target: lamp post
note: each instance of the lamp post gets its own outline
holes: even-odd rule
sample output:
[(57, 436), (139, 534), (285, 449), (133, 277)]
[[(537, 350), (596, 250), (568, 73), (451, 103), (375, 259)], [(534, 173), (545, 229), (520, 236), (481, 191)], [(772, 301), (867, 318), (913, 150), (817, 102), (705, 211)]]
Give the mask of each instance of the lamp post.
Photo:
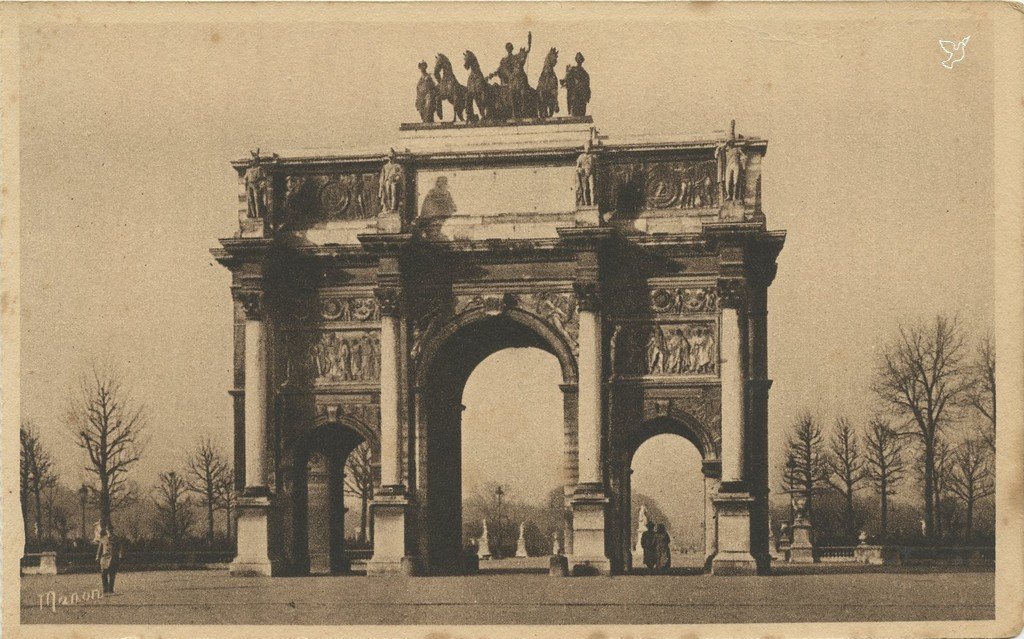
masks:
[(503, 540), (502, 515), (501, 511), (502, 499), (504, 491), (501, 485), (498, 485), (495, 492), (497, 506), (496, 507), (496, 515), (495, 538), (494, 549), (497, 550), (502, 548), (501, 544)]
[(88, 493), (88, 486), (84, 482), (78, 492), (80, 496), (81, 514), (81, 537), (84, 541), (86, 538), (86, 509)]

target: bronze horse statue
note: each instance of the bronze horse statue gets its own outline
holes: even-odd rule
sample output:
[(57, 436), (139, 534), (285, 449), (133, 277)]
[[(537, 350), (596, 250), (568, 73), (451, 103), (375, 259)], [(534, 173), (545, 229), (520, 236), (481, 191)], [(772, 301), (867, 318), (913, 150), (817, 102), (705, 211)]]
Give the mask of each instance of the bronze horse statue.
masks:
[(556, 48), (552, 47), (545, 58), (542, 71), (539, 77), (537, 87), (538, 117), (543, 118), (548, 118), (559, 112), (558, 97), (559, 82), (554, 70), (558, 57), (558, 52)]
[(489, 83), (480, 68), (479, 63), (473, 51), (465, 51), (464, 56), (464, 68), (470, 71), (466, 89), (466, 103), (471, 106), (474, 102), (479, 109), (482, 119), (489, 121), (500, 121), (519, 118), (533, 118), (538, 116), (538, 90), (529, 86), (521, 63), (509, 85), (495, 84)]
[(473, 109), (472, 102), (467, 95), (467, 88), (460, 83), (455, 76), (451, 62), (444, 54), (438, 53), (435, 60), (434, 74), (438, 87), (438, 115), (443, 120), (442, 105), (444, 100), (450, 101), (454, 112), (452, 122), (462, 120), (472, 123), (477, 121), (477, 117)]

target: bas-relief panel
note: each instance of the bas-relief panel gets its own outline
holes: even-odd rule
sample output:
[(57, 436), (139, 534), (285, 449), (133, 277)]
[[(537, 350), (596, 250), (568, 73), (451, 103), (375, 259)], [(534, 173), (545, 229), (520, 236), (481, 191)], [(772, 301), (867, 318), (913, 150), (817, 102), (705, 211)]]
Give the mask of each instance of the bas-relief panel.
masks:
[(614, 328), (611, 341), (611, 353), (614, 375), (619, 377), (666, 376), (699, 376), (718, 375), (718, 347), (717, 324), (712, 321), (620, 324)]
[(375, 173), (357, 173), (353, 174), (307, 174), (287, 176), (285, 181), (284, 218), (278, 224), (288, 228), (296, 228), (322, 222), (371, 219), (377, 217), (381, 209), (378, 196), (379, 176)]
[(602, 210), (618, 214), (638, 213), (645, 210), (670, 209), (699, 209), (720, 206), (722, 197), (719, 191), (718, 166), (715, 160), (650, 162), (626, 162), (608, 163), (602, 167), (600, 175)]
[(379, 331), (380, 309), (377, 300), (371, 296), (328, 294), (319, 295), (314, 302), (296, 305), (293, 310), (298, 321), (307, 325), (309, 329), (284, 331), (283, 337), (286, 353), (284, 360), (284, 378), (293, 383), (310, 383), (316, 386), (343, 385), (347, 383), (371, 383), (379, 381), (380, 343)]
[(555, 167), (510, 167), (440, 171), (420, 170), (416, 176), (416, 196), (418, 216), (422, 218), (440, 218), (454, 216), (485, 216), (507, 214), (559, 213), (575, 210), (575, 166)]

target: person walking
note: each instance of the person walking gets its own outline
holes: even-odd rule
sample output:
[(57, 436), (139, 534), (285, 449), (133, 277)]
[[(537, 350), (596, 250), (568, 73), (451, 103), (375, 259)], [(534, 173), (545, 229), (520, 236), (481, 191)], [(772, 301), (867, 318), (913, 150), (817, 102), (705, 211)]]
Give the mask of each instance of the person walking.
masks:
[(116, 575), (120, 562), (124, 555), (124, 549), (119, 538), (114, 535), (110, 527), (100, 529), (96, 559), (99, 563), (104, 594), (113, 594)]
[(671, 564), (670, 538), (667, 532), (664, 524), (658, 524), (656, 532), (654, 533), (656, 554), (656, 571), (660, 573), (668, 573)]
[(653, 572), (655, 566), (657, 562), (656, 538), (655, 525), (652, 521), (647, 521), (647, 530), (642, 533), (640, 542), (643, 553), (643, 559), (644, 563), (647, 568), (649, 573)]

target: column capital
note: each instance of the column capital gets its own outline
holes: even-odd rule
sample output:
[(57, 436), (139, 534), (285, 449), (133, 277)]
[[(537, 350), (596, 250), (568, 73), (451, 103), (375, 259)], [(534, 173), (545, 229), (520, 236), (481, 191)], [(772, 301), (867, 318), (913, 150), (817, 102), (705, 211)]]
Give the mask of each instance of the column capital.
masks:
[(264, 313), (263, 292), (258, 290), (240, 290), (235, 293), (235, 297), (241, 304), (247, 320), (260, 321), (264, 319)]
[(578, 281), (573, 283), (573, 288), (578, 300), (580, 311), (596, 312), (601, 310), (601, 293), (599, 284), (596, 282), (580, 282)]
[(746, 306), (748, 295), (748, 289), (745, 280), (732, 278), (718, 280), (718, 292), (722, 307), (725, 308), (740, 309)]
[(395, 287), (377, 287), (374, 291), (382, 315), (393, 317), (399, 315), (401, 304), (401, 292), (399, 288)]

